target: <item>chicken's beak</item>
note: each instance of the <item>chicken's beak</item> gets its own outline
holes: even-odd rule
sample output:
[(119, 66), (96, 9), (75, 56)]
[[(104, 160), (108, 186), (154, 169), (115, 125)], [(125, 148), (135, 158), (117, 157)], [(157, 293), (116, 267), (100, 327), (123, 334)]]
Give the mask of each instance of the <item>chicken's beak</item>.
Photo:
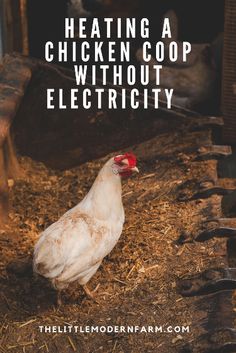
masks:
[(131, 167), (131, 171), (137, 173), (139, 173), (139, 169), (137, 167), (133, 167), (132, 169)]

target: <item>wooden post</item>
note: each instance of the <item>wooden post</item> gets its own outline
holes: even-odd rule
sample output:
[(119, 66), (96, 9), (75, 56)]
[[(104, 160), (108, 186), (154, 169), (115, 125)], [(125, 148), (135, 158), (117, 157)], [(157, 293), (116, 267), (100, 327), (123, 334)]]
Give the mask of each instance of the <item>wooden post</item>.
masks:
[(15, 180), (20, 174), (20, 169), (10, 135), (10, 131), (11, 125), (24, 93), (26, 87), (31, 77), (32, 72), (26, 61), (21, 57), (5, 55), (0, 70), (0, 223), (4, 223), (6, 221), (9, 209), (8, 188), (8, 179), (11, 178)]
[(21, 172), (19, 164), (15, 151), (12, 140), (9, 132), (6, 139), (4, 150), (5, 150), (5, 160), (7, 175), (8, 178), (16, 179), (17, 178), (21, 175)]
[(9, 207), (8, 182), (8, 178), (17, 179), (20, 175), (20, 168), (15, 152), (11, 138), (9, 132), (3, 144), (0, 148), (0, 224), (6, 222), (8, 218)]

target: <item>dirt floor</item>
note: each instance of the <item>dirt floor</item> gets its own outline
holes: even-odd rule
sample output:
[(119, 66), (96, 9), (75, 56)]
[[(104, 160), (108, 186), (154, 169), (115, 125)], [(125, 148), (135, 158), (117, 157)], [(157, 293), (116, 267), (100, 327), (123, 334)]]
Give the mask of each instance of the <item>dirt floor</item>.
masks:
[[(162, 135), (132, 148), (137, 155), (140, 174), (123, 182), (123, 199), (126, 216), (126, 223), (120, 240), (110, 255), (105, 258), (102, 265), (89, 283), (90, 290), (97, 288), (96, 297), (97, 303), (86, 297), (82, 289), (74, 283), (63, 296), (63, 305), (59, 308), (55, 305), (56, 295), (44, 281), (34, 278), (31, 269), (31, 258), (34, 245), (41, 231), (59, 218), (64, 212), (78, 203), (89, 189), (99, 170), (108, 157), (85, 164), (73, 169), (59, 172), (47, 169), (44, 165), (26, 158), (21, 158), (20, 162), (24, 176), (11, 189), (11, 200), (12, 206), (9, 225), (0, 231), (0, 305), (1, 325), (0, 352), (10, 352), (15, 353), (30, 352), (133, 353), (145, 352), (172, 353), (177, 352), (184, 343), (191, 342), (202, 332), (201, 321), (206, 314), (196, 312), (195, 298), (184, 298), (178, 292), (178, 278), (214, 267), (224, 267), (226, 263), (225, 240), (212, 240), (205, 243), (190, 242), (180, 246), (175, 242), (184, 232), (194, 236), (201, 230), (203, 221), (221, 215), (220, 197), (214, 196), (209, 199), (186, 202), (179, 202), (178, 197), (183, 190), (181, 186), (188, 180), (210, 178), (216, 178), (216, 161), (195, 162), (197, 146), (203, 143), (210, 143), (210, 134), (206, 131), (189, 133), (186, 137), (179, 131), (175, 133)], [(54, 325), (59, 326), (114, 325), (163, 326), (164, 331), (168, 326), (190, 325), (190, 333), (88, 333), (39, 333), (39, 325)]]

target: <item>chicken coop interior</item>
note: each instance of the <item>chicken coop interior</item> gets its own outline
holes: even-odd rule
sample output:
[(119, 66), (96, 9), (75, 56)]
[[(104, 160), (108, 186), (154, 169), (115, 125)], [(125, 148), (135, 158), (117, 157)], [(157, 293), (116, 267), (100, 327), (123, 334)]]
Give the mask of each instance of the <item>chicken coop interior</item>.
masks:
[[(0, 0), (0, 353), (62, 352), (96, 353), (219, 353), (236, 352), (236, 52), (236, 2), (232, 0), (207, 1), (143, 0)], [(94, 104), (91, 109), (46, 109), (46, 88), (61, 88), (68, 93), (75, 85), (73, 59), (64, 64), (55, 58), (52, 64), (45, 61), (45, 45), (47, 41), (58, 42), (64, 40), (64, 22), (66, 17), (94, 19), (113, 18), (148, 18), (150, 22), (150, 41), (153, 45), (161, 39), (163, 19), (168, 16), (172, 25), (173, 39), (180, 45), (185, 41), (190, 41), (192, 48), (188, 63), (164, 61), (161, 86), (174, 89), (172, 110), (166, 109), (165, 101), (161, 99), (159, 109), (154, 109), (153, 98), (149, 97), (149, 108), (144, 110), (142, 98), (140, 109), (97, 109)], [(54, 254), (60, 260), (59, 248), (65, 246), (72, 257), (76, 244), (69, 246), (74, 228), (66, 228), (69, 221), (64, 214), (73, 207), (71, 224), (81, 216), (88, 226), (87, 214), (80, 215), (75, 206), (101, 214), (107, 204), (107, 221), (112, 229), (118, 227), (120, 202), (106, 184), (96, 184), (98, 172), (106, 182), (103, 172), (112, 159), (119, 175), (123, 175), (119, 168), (127, 168), (122, 185), (122, 198), (125, 220), (122, 232), (115, 246), (105, 257), (89, 281), (87, 292), (82, 289), (84, 283), (73, 281), (60, 294), (60, 306), (57, 301), (58, 289), (49, 276), (45, 278), (36, 262), (40, 255), (39, 234), (49, 234), (53, 223), (62, 228), (60, 240), (46, 244), (46, 255), (53, 261)], [(162, 332), (100, 332), (70, 331), (69, 327), (162, 327)], [(138, 38), (131, 41), (132, 63), (137, 67), (141, 64), (140, 51), (144, 40)], [(86, 202), (98, 185), (100, 195), (95, 204)], [(62, 327), (62, 331), (42, 332), (39, 327)], [(95, 230), (96, 222), (92, 219), (90, 227)], [(112, 86), (120, 94), (122, 86)], [(103, 98), (106, 103), (110, 99), (106, 93)], [(140, 171), (131, 176), (132, 168)], [(91, 86), (91, 82), (86, 80), (85, 88)], [(100, 88), (99, 77), (95, 88)], [(112, 30), (112, 40), (117, 40)], [(96, 245), (90, 249), (96, 253)], [(52, 265), (52, 274), (57, 267)], [(86, 255), (81, 266), (87, 261)]]

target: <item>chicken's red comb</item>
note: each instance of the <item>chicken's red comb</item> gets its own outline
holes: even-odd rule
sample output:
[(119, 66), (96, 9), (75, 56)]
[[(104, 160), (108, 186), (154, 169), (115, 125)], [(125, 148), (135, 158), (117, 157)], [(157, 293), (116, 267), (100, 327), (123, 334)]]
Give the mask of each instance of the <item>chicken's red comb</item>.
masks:
[(131, 152), (128, 152), (122, 155), (119, 155), (115, 157), (114, 156), (114, 160), (117, 164), (118, 163), (122, 162), (122, 160), (127, 159), (129, 163), (129, 167), (133, 168), (134, 167), (136, 166), (137, 160), (135, 155)]

